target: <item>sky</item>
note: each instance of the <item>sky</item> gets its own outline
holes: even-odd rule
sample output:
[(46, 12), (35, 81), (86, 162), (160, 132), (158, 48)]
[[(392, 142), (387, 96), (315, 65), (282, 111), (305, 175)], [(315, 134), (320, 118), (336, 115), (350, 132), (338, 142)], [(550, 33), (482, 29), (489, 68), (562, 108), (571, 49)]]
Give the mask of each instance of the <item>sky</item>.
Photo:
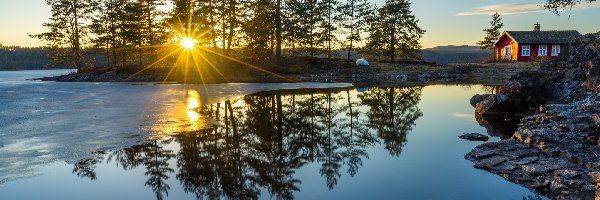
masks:
[[(427, 31), (421, 41), (423, 48), (450, 45), (473, 45), (484, 37), (483, 29), (488, 27), (493, 13), (498, 12), (502, 15), (504, 26), (503, 30), (532, 30), (535, 23), (540, 22), (542, 30), (577, 30), (582, 34), (600, 31), (600, 1), (576, 7), (571, 11), (565, 11), (559, 16), (543, 9), (537, 4), (543, 4), (546, 0), (412, 0), (412, 9), (419, 21), (420, 26)], [(31, 47), (44, 45), (47, 43), (29, 37), (28, 33), (40, 33), (46, 31), (41, 23), (47, 22), (50, 15), (49, 9), (44, 0), (0, 0), (0, 44), (10, 46), (14, 45)], [(385, 0), (374, 0), (375, 4), (382, 5)]]

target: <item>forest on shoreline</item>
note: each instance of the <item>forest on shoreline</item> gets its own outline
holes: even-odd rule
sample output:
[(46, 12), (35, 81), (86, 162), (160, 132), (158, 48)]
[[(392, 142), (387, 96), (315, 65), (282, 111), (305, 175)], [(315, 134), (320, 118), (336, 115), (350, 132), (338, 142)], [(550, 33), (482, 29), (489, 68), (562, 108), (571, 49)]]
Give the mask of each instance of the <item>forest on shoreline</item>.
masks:
[[(0, 70), (32, 70), (43, 69), (45, 65), (52, 60), (47, 56), (51, 51), (51, 50), (39, 47), (28, 47), (8, 46), (4, 46), (0, 44)], [(54, 66), (58, 68), (62, 68), (64, 66)]]
[[(252, 0), (248, 1), (234, 0), (77, 0), (45, 0), (51, 8), (52, 17), (44, 25), (49, 32), (29, 35), (48, 42), (48, 47), (53, 51), (48, 55), (52, 61), (50, 65), (56, 64), (76, 68), (81, 71), (101, 66), (113, 68), (130, 68), (167, 67), (183, 65), (202, 65), (214, 68), (224, 62), (237, 63), (256, 68), (262, 68), (268, 66), (281, 66), (287, 57), (305, 57), (334, 58), (336, 52), (343, 50), (348, 53), (343, 56), (337, 55), (338, 59), (350, 59), (351, 53), (359, 50), (364, 54), (371, 55), (383, 60), (419, 60), (421, 47), (419, 41), (425, 31), (418, 26), (418, 20), (410, 10), (410, 2), (406, 0), (399, 1), (389, 0), (379, 7), (365, 0), (348, 0), (343, 2), (336, 0)], [(186, 47), (185, 43), (193, 43)], [(103, 55), (101, 59), (96, 55)]]
[[(410, 0), (386, 0), (381, 6), (364, 0), (170, 0), (45, 0), (51, 8), (51, 17), (43, 25), (48, 31), (29, 35), (46, 42), (48, 46), (36, 48), (2, 47), (3, 58), (0, 62), (2, 70), (34, 69), (44, 67), (76, 68), (81, 72), (103, 67), (128, 71), (145, 70), (152, 67), (161, 68), (173, 68), (180, 65), (190, 68), (200, 65), (218, 71), (217, 67), (237, 65), (262, 70), (281, 69), (291, 59), (308, 58), (308, 63), (314, 62), (314, 57), (329, 62), (333, 59), (337, 66), (344, 60), (350, 61), (362, 57), (372, 60), (385, 62), (422, 60), (420, 40), (425, 32), (419, 25), (419, 19), (412, 13)], [(541, 6), (557, 14), (582, 1), (549, 0)], [(34, 58), (16, 62), (22, 54)], [(186, 48), (182, 43), (191, 43), (191, 48)]]

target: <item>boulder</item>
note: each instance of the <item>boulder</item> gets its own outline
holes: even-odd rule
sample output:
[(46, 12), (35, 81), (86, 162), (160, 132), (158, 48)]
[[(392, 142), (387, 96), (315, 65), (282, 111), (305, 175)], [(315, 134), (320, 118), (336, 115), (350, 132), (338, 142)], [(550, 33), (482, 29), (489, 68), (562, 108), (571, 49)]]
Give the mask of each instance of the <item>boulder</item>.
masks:
[(474, 163), (474, 167), (500, 175), (506, 179), (532, 189), (544, 195), (554, 199), (594, 199), (596, 190), (595, 185), (600, 176), (596, 170), (591, 170), (559, 157), (555, 157), (548, 155), (538, 148), (528, 146), (515, 140), (508, 139), (495, 142), (484, 143), (475, 148), (464, 157)]
[(476, 111), (475, 109), (476, 114), (483, 115), (508, 115), (515, 112), (511, 112), (515, 109), (513, 107), (513, 102), (508, 99), (510, 98), (506, 95), (490, 95), (485, 98), (476, 105)]
[(489, 140), (489, 137), (485, 135), (477, 133), (463, 133), (463, 135), (458, 136), (459, 138), (471, 141), (485, 141)]
[(471, 106), (476, 107), (477, 104), (490, 96), (494, 96), (491, 94), (477, 94), (473, 96), (470, 100), (470, 102)]

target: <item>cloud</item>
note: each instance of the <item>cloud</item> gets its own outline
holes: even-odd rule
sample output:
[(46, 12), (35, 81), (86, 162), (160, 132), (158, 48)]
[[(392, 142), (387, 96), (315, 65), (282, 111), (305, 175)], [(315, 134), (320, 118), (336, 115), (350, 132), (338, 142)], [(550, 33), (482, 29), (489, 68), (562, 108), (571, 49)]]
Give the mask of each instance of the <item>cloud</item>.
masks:
[(452, 113), (452, 116), (457, 118), (462, 119), (469, 121), (476, 121), (475, 118), (474, 114), (472, 113)]
[[(544, 8), (543, 5), (535, 3), (518, 3), (516, 4), (496, 4), (478, 7), (475, 7), (474, 10), (465, 12), (458, 13), (455, 15), (460, 16), (487, 15), (492, 15), (497, 12), (501, 15), (511, 15), (528, 13), (539, 12), (550, 12)], [(600, 8), (600, 2), (595, 2), (591, 3), (585, 3), (574, 5), (572, 9), (577, 10), (593, 8)]]

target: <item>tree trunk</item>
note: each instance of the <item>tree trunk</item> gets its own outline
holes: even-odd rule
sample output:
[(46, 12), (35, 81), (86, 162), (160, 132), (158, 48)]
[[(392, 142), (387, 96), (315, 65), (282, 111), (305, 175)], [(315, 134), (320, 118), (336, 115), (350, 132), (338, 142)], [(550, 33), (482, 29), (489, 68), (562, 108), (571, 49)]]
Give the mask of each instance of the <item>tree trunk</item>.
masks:
[(236, 9), (236, 1), (234, 0), (229, 0), (229, 7), (228, 11), (229, 17), (228, 16), (229, 26), (229, 33), (227, 36), (227, 55), (229, 55), (229, 51), (231, 50), (233, 37), (234, 33), (235, 20), (234, 20)]
[(328, 1), (328, 24), (326, 32), (327, 32), (327, 56), (330, 60), (331, 56), (331, 32), (332, 20), (331, 22), (332, 16), (331, 16), (332, 14), (331, 3), (332, 2)]
[(73, 6), (72, 11), (73, 9), (74, 25), (73, 23), (74, 29), (74, 39), (72, 42), (74, 56), (76, 68), (77, 68), (78, 72), (82, 72), (82, 68), (83, 68), (80, 57), (81, 57), (80, 50), (80, 37), (79, 26), (78, 21), (79, 23), (78, 17), (79, 19), (78, 12), (78, 0), (74, 0), (72, 6)]
[[(117, 19), (112, 19), (111, 23), (110, 21), (111, 43), (111, 47), (112, 55), (113, 59), (112, 60), (114, 69), (118, 68), (117, 67), (117, 55), (116, 48), (117, 44), (116, 37), (116, 29), (115, 20)], [(115, 8), (110, 8), (113, 9)]]
[(154, 1), (146, 0), (147, 8), (147, 19), (146, 17), (148, 27), (147, 30), (148, 35), (147, 42), (150, 46), (149, 50), (152, 58), (151, 57), (150, 62), (153, 62), (156, 58), (157, 57), (156, 52), (154, 45), (156, 45), (156, 42), (154, 37), (155, 35), (154, 31), (153, 14), (155, 10), (152, 8), (154, 8), (152, 4), (155, 3)]
[(354, 25), (354, 11), (355, 13), (354, 6), (354, 0), (351, 0), (351, 8), (350, 25), (351, 23), (350, 30), (350, 42), (347, 54), (347, 60), (350, 61), (351, 59), (351, 52), (353, 47), (353, 43)]
[(282, 27), (281, 4), (281, 0), (277, 0), (276, 11), (276, 23), (275, 21), (276, 29), (276, 57), (278, 67), (281, 64), (282, 60)]
[(148, 27), (147, 30), (148, 36), (147, 40), (148, 44), (152, 46), (155, 45), (154, 40), (153, 24), (152, 13), (153, 11), (152, 6), (150, 1), (146, 1), (147, 5), (147, 13), (148, 11), (146, 18)]
[(389, 53), (390, 59), (392, 62), (395, 61), (395, 50), (396, 38), (395, 31), (396, 31), (394, 27), (392, 27), (390, 35), (390, 46)]

